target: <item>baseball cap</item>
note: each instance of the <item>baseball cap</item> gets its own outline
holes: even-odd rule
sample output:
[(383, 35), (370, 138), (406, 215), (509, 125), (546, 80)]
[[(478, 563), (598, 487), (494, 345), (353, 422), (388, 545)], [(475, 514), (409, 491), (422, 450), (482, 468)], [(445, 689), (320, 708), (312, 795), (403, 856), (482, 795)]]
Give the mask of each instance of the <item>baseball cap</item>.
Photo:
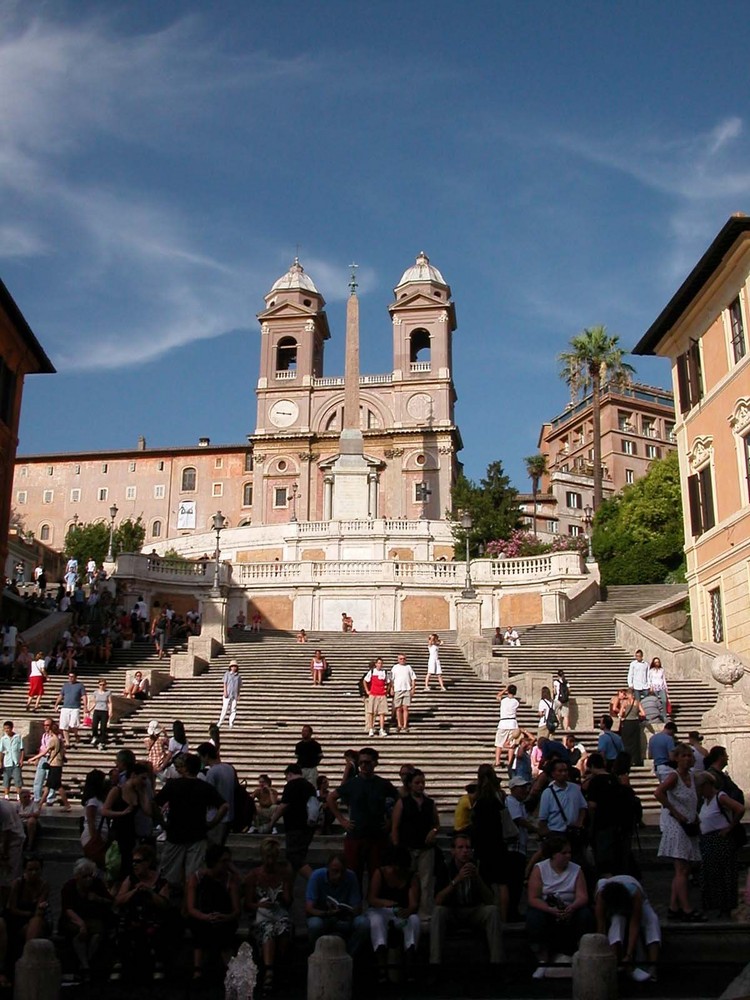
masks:
[(512, 789), (517, 787), (528, 786), (531, 782), (521, 777), (515, 777), (510, 780), (508, 784), (508, 788), (512, 790)]

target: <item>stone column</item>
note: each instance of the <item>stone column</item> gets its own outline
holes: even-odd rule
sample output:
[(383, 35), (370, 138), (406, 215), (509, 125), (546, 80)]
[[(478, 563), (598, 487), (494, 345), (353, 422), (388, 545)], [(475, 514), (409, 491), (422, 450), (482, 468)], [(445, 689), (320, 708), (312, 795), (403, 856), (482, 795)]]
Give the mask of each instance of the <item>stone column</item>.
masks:
[(15, 965), (14, 1000), (59, 1000), (61, 985), (61, 967), (56, 955), (53, 943), (45, 939), (35, 939), (26, 943), (22, 956)]
[(617, 960), (605, 934), (584, 934), (581, 939), (579, 949), (573, 957), (572, 1000), (616, 1000), (618, 995), (617, 980)]
[(352, 958), (347, 954), (344, 942), (340, 937), (325, 935), (317, 940), (314, 952), (308, 960), (307, 1000), (350, 1000), (352, 993)]
[(481, 637), (481, 610), (482, 604), (481, 600), (472, 598), (457, 598), (455, 603), (456, 609), (456, 620), (457, 638), (459, 643), (468, 639)]
[(226, 639), (227, 629), (227, 599), (220, 593), (209, 592), (201, 597), (200, 602), (201, 626), (201, 638), (211, 638), (218, 642), (223, 647)]
[(324, 520), (329, 522), (332, 518), (333, 504), (333, 476), (327, 474), (324, 478)]
[(726, 747), (729, 759), (728, 773), (746, 794), (750, 796), (750, 709), (741, 694), (732, 688), (743, 676), (746, 670), (743, 662), (733, 653), (718, 655), (712, 662), (710, 668), (713, 678), (723, 686), (715, 705), (703, 715), (701, 727), (706, 746), (719, 745)]

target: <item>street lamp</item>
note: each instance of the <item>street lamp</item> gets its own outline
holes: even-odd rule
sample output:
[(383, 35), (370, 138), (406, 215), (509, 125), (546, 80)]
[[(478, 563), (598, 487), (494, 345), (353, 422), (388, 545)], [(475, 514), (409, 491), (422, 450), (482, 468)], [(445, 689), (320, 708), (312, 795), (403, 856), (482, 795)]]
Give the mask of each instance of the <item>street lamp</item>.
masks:
[(74, 528), (77, 528), (79, 517), (78, 512), (74, 513), (74, 514), (72, 519)]
[(592, 547), (592, 543), (594, 511), (592, 506), (587, 504), (584, 508), (583, 513), (583, 518), (586, 532), (588, 549), (586, 560), (587, 563), (592, 563), (594, 560)]
[(216, 533), (216, 541), (215, 564), (213, 588), (213, 592), (219, 592), (220, 558), (220, 537), (221, 531), (226, 527), (227, 520), (220, 510), (212, 518), (213, 529)]
[[(106, 559), (111, 564), (114, 560), (113, 546), (114, 536), (114, 525), (118, 510), (117, 506), (114, 503), (110, 508), (110, 517), (111, 521), (110, 525), (109, 546)], [(74, 515), (74, 521), (77, 519)]]
[(465, 585), (461, 597), (473, 600), (477, 595), (472, 583), (470, 569), (469, 542), (469, 533), (473, 525), (473, 521), (469, 510), (463, 510), (461, 517), (461, 525), (465, 532), (466, 536), (466, 576)]
[[(293, 481), (291, 488), (292, 512), (290, 519), (291, 522), (297, 522), (297, 515), (296, 506), (298, 491), (298, 483)], [(289, 498), (289, 490), (287, 495)]]

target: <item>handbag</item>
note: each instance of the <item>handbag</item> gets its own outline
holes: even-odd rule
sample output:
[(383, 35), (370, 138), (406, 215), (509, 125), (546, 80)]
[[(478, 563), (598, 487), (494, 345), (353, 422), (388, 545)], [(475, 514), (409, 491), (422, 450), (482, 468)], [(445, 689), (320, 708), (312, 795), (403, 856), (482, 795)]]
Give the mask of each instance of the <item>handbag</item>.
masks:
[(698, 820), (694, 820), (692, 821), (681, 821), (680, 825), (687, 836), (691, 838), (696, 837), (700, 834), (700, 824)]
[(104, 866), (108, 879), (113, 882), (120, 878), (122, 866), (122, 857), (119, 844), (116, 840), (113, 840), (106, 849)]

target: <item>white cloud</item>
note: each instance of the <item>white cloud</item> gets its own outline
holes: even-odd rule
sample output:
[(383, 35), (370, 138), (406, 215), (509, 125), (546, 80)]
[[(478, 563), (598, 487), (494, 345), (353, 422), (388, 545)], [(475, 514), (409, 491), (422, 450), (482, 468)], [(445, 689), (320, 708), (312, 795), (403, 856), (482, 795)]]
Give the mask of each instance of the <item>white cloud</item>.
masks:
[(47, 246), (42, 238), (38, 237), (30, 228), (7, 224), (2, 224), (0, 228), (0, 258), (12, 258), (33, 257), (46, 252)]

